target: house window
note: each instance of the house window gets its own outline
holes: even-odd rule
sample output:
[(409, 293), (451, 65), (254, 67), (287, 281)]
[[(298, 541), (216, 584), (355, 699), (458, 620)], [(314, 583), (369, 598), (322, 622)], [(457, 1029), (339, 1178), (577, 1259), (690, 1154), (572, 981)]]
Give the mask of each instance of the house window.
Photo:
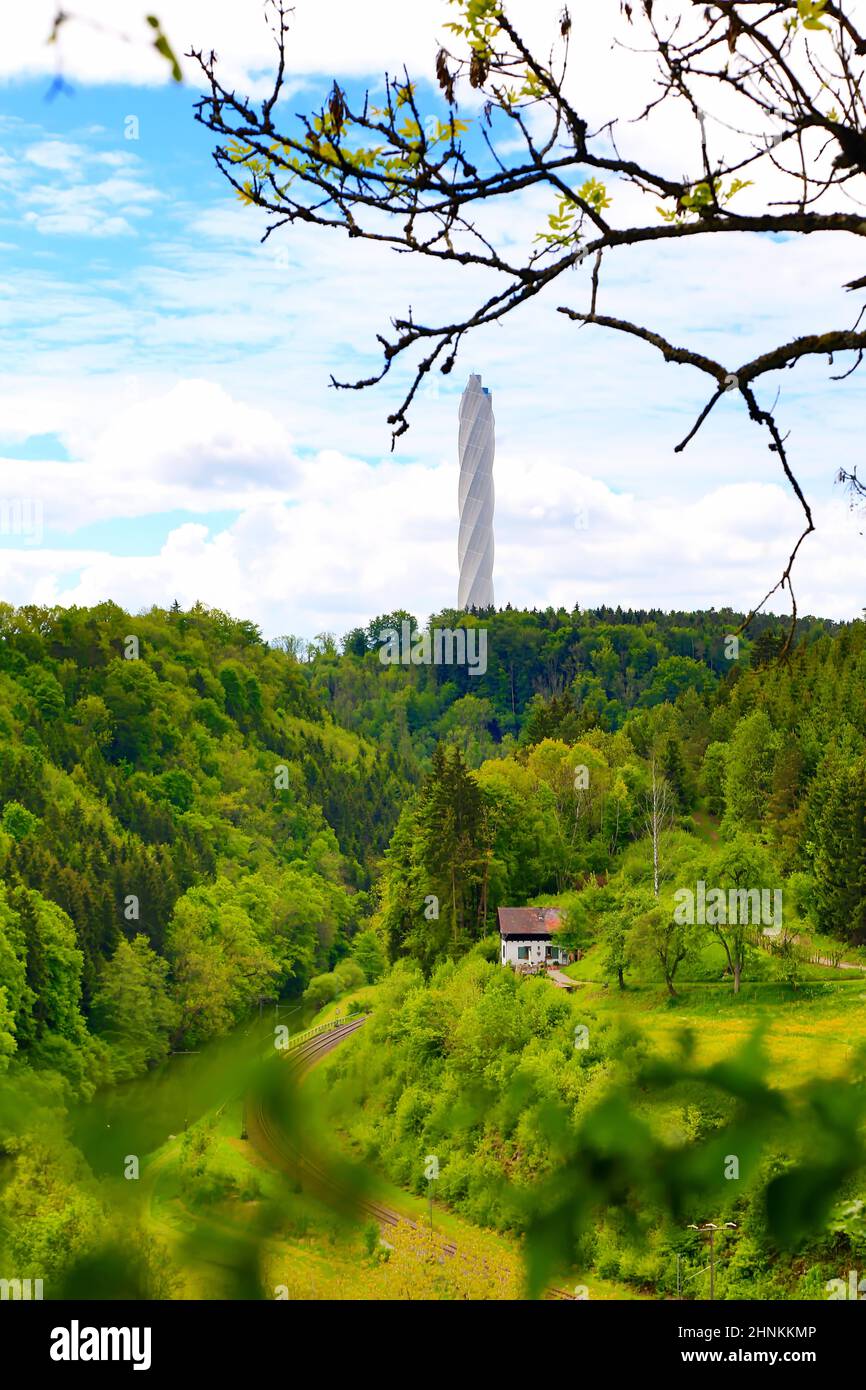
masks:
[(517, 952), (518, 960), (529, 960), (530, 948), (526, 946), (519, 946)]

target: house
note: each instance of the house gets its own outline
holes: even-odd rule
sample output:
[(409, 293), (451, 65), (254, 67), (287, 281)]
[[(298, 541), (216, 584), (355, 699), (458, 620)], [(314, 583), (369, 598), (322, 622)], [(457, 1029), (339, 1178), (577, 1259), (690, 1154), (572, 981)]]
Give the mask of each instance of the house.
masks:
[(572, 957), (571, 953), (556, 944), (553, 938), (561, 926), (560, 909), (549, 907), (500, 908), (498, 912), (499, 929), (501, 944), (501, 963), (521, 970), (536, 969), (545, 964), (557, 965), (567, 963)]

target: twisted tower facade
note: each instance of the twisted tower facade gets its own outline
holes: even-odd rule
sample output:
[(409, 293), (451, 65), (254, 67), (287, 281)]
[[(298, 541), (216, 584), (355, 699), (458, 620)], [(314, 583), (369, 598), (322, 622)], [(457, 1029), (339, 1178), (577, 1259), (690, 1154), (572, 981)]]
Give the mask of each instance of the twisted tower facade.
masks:
[(481, 375), (471, 374), (461, 399), (459, 411), (459, 457), (460, 461), (458, 558), (459, 564), (458, 609), (493, 607), (493, 585), (494, 537), (493, 533), (494, 489), (492, 472), (494, 453), (494, 420), (491, 394), (481, 384)]

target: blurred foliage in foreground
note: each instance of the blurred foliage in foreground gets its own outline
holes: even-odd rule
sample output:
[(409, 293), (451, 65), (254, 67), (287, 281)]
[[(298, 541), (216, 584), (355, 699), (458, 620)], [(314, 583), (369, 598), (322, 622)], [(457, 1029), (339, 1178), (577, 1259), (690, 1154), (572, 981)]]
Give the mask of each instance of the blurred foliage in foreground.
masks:
[(325, 1061), (322, 1091), (330, 1115), (363, 1157), (418, 1194), (426, 1191), (425, 1166), (431, 1154), (439, 1161), (436, 1195), (475, 1221), (525, 1237), (528, 1293), (533, 1297), (577, 1268), (646, 1283), (656, 1296), (675, 1289), (676, 1254), (684, 1256), (684, 1273), (705, 1264), (700, 1237), (687, 1229), (691, 1223), (735, 1221), (727, 1272), (729, 1297), (824, 1297), (808, 1278), (827, 1259), (845, 1269), (864, 1255), (863, 1198), (866, 1057), (855, 1056), (848, 1079), (816, 1080), (785, 1090), (770, 1073), (760, 1030), (730, 1059), (707, 1066), (696, 1063), (691, 1034), (682, 1032), (677, 1053), (666, 1061), (650, 1056), (646, 1038), (587, 1011), (584, 1002), (555, 991), (541, 979), (519, 979), (475, 952), (458, 965), (442, 964), (427, 984), (416, 967), (402, 963), (380, 987), (377, 1010), (354, 1042)]
[[(144, 1143), (172, 1123), (186, 1233), (167, 1243), (153, 1221), (152, 1200), (162, 1161), (159, 1151), (133, 1183), (122, 1177), (136, 1125), (120, 1105), (115, 1120), (80, 1128), (72, 1144), (67, 1121), (48, 1087), (15, 1085), (8, 1077), (1, 1093), (0, 1241), (4, 1270), (46, 1280), (46, 1297), (175, 1297), (185, 1269), (206, 1264), (221, 1272), (223, 1298), (304, 1297), (297, 1272), (281, 1276), (275, 1251), (292, 1226), (300, 1189), (326, 1200), (347, 1227), (364, 1220), (374, 1164), (420, 1194), (430, 1192), (430, 1158), (436, 1157), (435, 1196), (509, 1237), (502, 1252), (459, 1247), (455, 1256), (419, 1225), (387, 1228), (358, 1265), (359, 1296), (389, 1298), (537, 1297), (581, 1270), (628, 1276), (662, 1294), (677, 1252), (695, 1272), (704, 1262), (700, 1239), (687, 1225), (708, 1220), (737, 1222), (720, 1279), (729, 1297), (789, 1296), (794, 1274), (831, 1257), (845, 1269), (865, 1249), (862, 1213), (864, 1058), (856, 1057), (851, 1078), (783, 1091), (770, 1084), (759, 1034), (733, 1058), (710, 1066), (697, 1065), (687, 1033), (670, 1061), (649, 1058), (643, 1039), (587, 1014), (578, 1002), (537, 979), (520, 979), (473, 953), (457, 965), (442, 965), (427, 984), (416, 967), (402, 962), (380, 986), (376, 1010), (361, 1030), (325, 1059), (320, 1083), (297, 1088), (290, 1064), (263, 1055), (261, 1030), (170, 1081), (149, 1116), (135, 1120)], [(240, 1183), (215, 1162), (214, 1118), (243, 1095), (250, 1134), (272, 1168), (288, 1170), (265, 1189), (253, 1172)], [(335, 1124), (347, 1131), (364, 1162), (352, 1164), (320, 1140)], [(318, 1176), (295, 1168), (298, 1147), (317, 1164)], [(211, 1110), (184, 1128), (184, 1109), (198, 1115), (205, 1099)]]

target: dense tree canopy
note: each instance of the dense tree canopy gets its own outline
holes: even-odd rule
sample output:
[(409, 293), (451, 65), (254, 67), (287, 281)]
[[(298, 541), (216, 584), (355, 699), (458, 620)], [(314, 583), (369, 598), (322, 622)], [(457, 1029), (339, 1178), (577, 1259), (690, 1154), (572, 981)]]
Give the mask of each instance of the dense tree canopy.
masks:
[[(840, 953), (866, 942), (865, 625), (800, 620), (796, 646), (780, 661), (783, 639), (773, 619), (757, 619), (734, 656), (724, 654), (737, 614), (508, 611), (462, 618), (489, 626), (489, 664), (483, 677), (457, 667), (382, 665), (377, 650), (381, 619), (337, 642), (266, 644), (253, 626), (198, 606), (136, 616), (108, 604), (93, 610), (0, 609), (0, 1141), (11, 1169), (0, 1199), (0, 1239), (26, 1267), (62, 1270), (106, 1241), (112, 1225), (104, 1194), (68, 1140), (56, 1168), (44, 1162), (46, 1116), (162, 1065), (170, 1051), (204, 1050), (267, 1004), (291, 998), (322, 1007), (379, 980), (395, 1089), (380, 1089), (378, 1056), (362, 1079), (356, 1132), (399, 1180), (414, 1186), (417, 1152), (444, 1132), (455, 1096), (472, 1094), (482, 1110), (440, 1150), (450, 1165), (442, 1193), (477, 1219), (533, 1234), (537, 1209), (504, 1203), (502, 1180), (540, 1178), (556, 1167), (543, 1115), (554, 1094), (570, 1108), (567, 1132), (579, 1168), (600, 1143), (596, 1105), (634, 1069), (605, 1021), (595, 1022), (588, 1056), (575, 1056), (574, 1027), (585, 1023), (541, 981), (519, 981), (498, 965), (497, 907), (559, 904), (565, 944), (589, 957), (620, 999), (641, 982), (678, 1006), (696, 978), (736, 999), (772, 976), (794, 999), (802, 985), (805, 941), (815, 934)], [(755, 922), (679, 917), (678, 896), (702, 882), (720, 893), (779, 888), (785, 901), (785, 934), (772, 955)], [(669, 1253), (665, 1211), (693, 1189), (664, 1186), (641, 1197), (641, 1172), (628, 1168), (632, 1204), (652, 1212), (646, 1269)], [(182, 1190), (215, 1200), (227, 1187), (194, 1137), (185, 1139)], [(137, 1288), (170, 1289), (164, 1258), (131, 1226), (128, 1265)], [(693, 1088), (685, 1129), (713, 1135), (736, 1102), (713, 1108), (706, 1086), (686, 1070), (676, 1084)], [(585, 1214), (606, 1196), (553, 1178), (555, 1195)], [(851, 1178), (854, 1151), (815, 1176), (823, 1195)], [(652, 1117), (642, 1141), (661, 1163), (671, 1160)], [(592, 1259), (609, 1246), (624, 1269), (620, 1234), (606, 1224)], [(773, 1168), (754, 1169), (755, 1193), (770, 1202)], [(767, 1138), (751, 1112), (744, 1121), (755, 1153)], [(662, 788), (666, 814), (652, 819)]]

